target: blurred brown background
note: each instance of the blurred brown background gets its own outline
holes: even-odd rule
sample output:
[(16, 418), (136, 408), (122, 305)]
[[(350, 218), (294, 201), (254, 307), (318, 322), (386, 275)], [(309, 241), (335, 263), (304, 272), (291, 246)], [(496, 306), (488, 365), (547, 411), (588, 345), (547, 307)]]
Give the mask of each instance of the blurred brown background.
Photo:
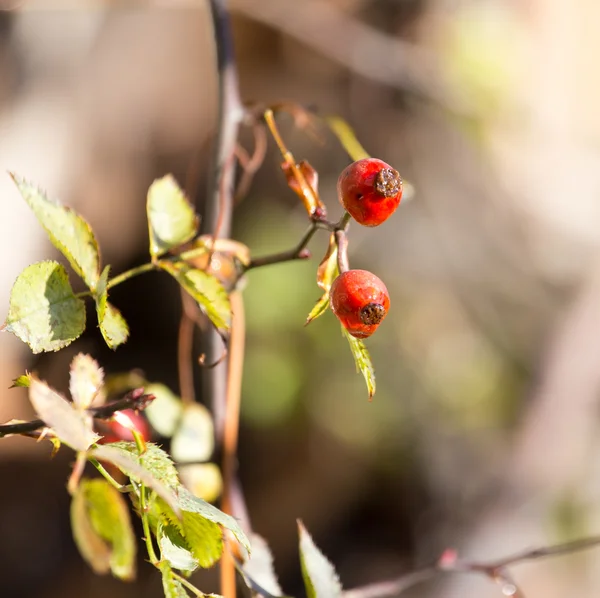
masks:
[[(464, 557), (486, 561), (529, 547), (560, 542), (600, 531), (597, 413), (600, 384), (600, 79), (596, 65), (600, 8), (594, 0), (477, 1), (363, 0), (234, 0), (232, 4), (243, 99), (269, 102), (288, 99), (346, 117), (369, 152), (393, 164), (417, 189), (391, 220), (376, 230), (351, 227), (350, 264), (375, 271), (390, 288), (393, 309), (380, 331), (368, 342), (377, 370), (378, 392), (371, 405), (334, 318), (329, 314), (305, 329), (302, 323), (320, 293), (314, 281), (317, 259), (251, 272), (245, 294), (248, 328), (240, 454), (241, 475), (254, 528), (270, 542), (283, 588), (301, 596), (295, 520), (302, 518), (348, 588), (395, 576), (434, 559), (450, 545)], [(104, 261), (119, 271), (143, 261), (146, 250), (145, 193), (152, 180), (170, 171), (201, 198), (216, 119), (214, 51), (207, 3), (187, 1), (152, 5), (122, 1), (59, 6), (49, 2), (20, 2), (18, 10), (0, 12), (0, 171), (15, 170), (86, 215), (100, 240)], [(71, 455), (66, 449), (49, 462), (49, 448), (24, 439), (7, 439), (0, 444), (0, 596), (52, 598), (159, 597), (159, 577), (145, 565), (133, 586), (93, 575), (78, 557), (70, 536), (66, 482)], [(78, 351), (92, 352), (110, 373), (138, 367), (177, 390), (175, 346), (179, 309), (178, 289), (153, 273), (116, 289), (112, 297), (131, 325), (132, 340), (114, 354), (105, 349), (92, 322), (83, 339), (59, 354), (33, 358), (23, 344), (8, 335), (1, 335), (0, 386), (5, 388), (27, 367), (65, 389), (69, 360)], [(288, 248), (305, 228), (305, 215), (284, 183), (272, 143), (265, 163), (235, 217), (235, 235), (258, 254)], [(1, 293), (6, 311), (11, 284), (23, 266), (55, 254), (5, 173), (0, 178)], [(600, 551), (520, 566), (513, 571), (528, 598), (593, 597), (600, 593)], [(333, 218), (339, 214), (334, 183), (348, 159), (333, 137), (322, 148), (286, 124), (281, 127), (296, 156), (308, 159), (319, 171), (321, 192)], [(500, 589), (483, 578), (460, 576), (439, 579), (405, 594), (426, 598), (499, 597)], [(2, 392), (0, 420), (31, 416), (24, 391)], [(203, 590), (216, 590), (214, 574), (204, 573), (196, 581)], [(316, 258), (326, 247), (322, 235), (311, 244)]]

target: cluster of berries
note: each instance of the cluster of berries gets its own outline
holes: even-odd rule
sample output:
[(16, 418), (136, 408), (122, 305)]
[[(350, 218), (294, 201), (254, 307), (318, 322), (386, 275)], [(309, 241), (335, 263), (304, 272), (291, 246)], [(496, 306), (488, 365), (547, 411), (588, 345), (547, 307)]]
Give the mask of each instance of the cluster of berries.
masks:
[[(337, 185), (338, 198), (345, 209), (357, 222), (365, 226), (377, 226), (389, 218), (399, 205), (402, 197), (402, 180), (398, 172), (382, 160), (367, 157), (350, 164), (340, 175)], [(368, 337), (373, 334), (388, 313), (390, 301), (386, 286), (376, 275), (364, 270), (349, 270), (341, 273), (334, 281), (330, 290), (330, 304), (332, 311), (351, 335), (360, 339)]]

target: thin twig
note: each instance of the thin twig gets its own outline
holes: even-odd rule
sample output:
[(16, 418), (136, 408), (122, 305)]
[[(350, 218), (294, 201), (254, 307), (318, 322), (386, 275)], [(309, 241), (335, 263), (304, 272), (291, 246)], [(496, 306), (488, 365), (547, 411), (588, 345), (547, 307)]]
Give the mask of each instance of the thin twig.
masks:
[[(218, 127), (213, 170), (209, 178), (210, 190), (204, 205), (201, 233), (212, 234), (214, 238), (230, 236), (232, 215), (234, 202), (233, 189), (235, 170), (235, 152), (240, 124), (244, 116), (244, 110), (240, 102), (239, 88), (231, 26), (226, 0), (211, 0), (210, 5), (213, 22), (217, 58), (219, 105)], [(226, 433), (225, 427), (229, 416), (227, 402), (227, 367), (231, 358), (210, 369), (205, 369), (202, 376), (204, 396), (211, 398), (216, 438), (218, 444), (222, 442)], [(227, 598), (236, 598), (236, 572), (234, 563), (224, 558), (221, 563), (221, 593)], [(208, 363), (216, 363), (220, 346), (220, 339), (216, 330), (212, 329), (204, 336), (203, 353)]]
[[(233, 205), (233, 183), (235, 167), (234, 156), (239, 126), (244, 114), (240, 99), (231, 27), (226, 0), (211, 0), (210, 5), (213, 20), (219, 82), (219, 109), (217, 137), (214, 150), (213, 171), (209, 179), (209, 194), (204, 203), (201, 225), (201, 233), (216, 236), (229, 237)], [(213, 368), (204, 370), (202, 377), (203, 396), (211, 398), (217, 443), (221, 441), (223, 435), (226, 391), (226, 363), (224, 362)], [(207, 363), (216, 363), (221, 353), (221, 340), (217, 332), (211, 329), (204, 336), (202, 344), (202, 352)]]
[(461, 573), (480, 574), (485, 576), (500, 586), (503, 595), (515, 598), (523, 598), (524, 594), (514, 581), (507, 569), (526, 562), (543, 558), (565, 555), (600, 546), (600, 536), (593, 536), (553, 546), (536, 548), (519, 552), (491, 562), (481, 562), (458, 559), (456, 553), (452, 550), (445, 551), (437, 563), (411, 572), (389, 581), (380, 582), (349, 590), (343, 593), (343, 598), (384, 598), (395, 596), (412, 587), (443, 573)]
[[(141, 410), (145, 409), (156, 397), (151, 394), (144, 394), (143, 388), (139, 388), (131, 391), (119, 400), (109, 403), (99, 407), (91, 407), (86, 412), (96, 419), (108, 419), (112, 417), (115, 412), (128, 409)], [(10, 435), (28, 435), (47, 426), (42, 420), (37, 419), (27, 422), (0, 425), (0, 438)]]
[(306, 232), (296, 247), (289, 250), (252, 259), (245, 269), (246, 271), (251, 269), (298, 259), (307, 259), (311, 256), (310, 252), (306, 247), (318, 229), (317, 223), (312, 222), (309, 226)]

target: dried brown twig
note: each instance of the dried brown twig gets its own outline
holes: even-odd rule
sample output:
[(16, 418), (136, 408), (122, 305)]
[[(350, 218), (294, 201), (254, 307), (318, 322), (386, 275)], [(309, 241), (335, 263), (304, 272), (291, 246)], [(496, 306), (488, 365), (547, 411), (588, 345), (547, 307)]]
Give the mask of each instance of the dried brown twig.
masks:
[(472, 561), (459, 559), (455, 550), (447, 549), (436, 563), (408, 573), (392, 580), (372, 584), (344, 592), (343, 598), (384, 598), (396, 596), (416, 585), (432, 579), (442, 573), (458, 573), (481, 574), (494, 582), (499, 586), (503, 596), (510, 596), (514, 598), (525, 598), (525, 595), (513, 579), (508, 568), (525, 562), (549, 557), (565, 555), (600, 546), (600, 536), (594, 536), (552, 546), (536, 548), (522, 551), (495, 561), (485, 562)]

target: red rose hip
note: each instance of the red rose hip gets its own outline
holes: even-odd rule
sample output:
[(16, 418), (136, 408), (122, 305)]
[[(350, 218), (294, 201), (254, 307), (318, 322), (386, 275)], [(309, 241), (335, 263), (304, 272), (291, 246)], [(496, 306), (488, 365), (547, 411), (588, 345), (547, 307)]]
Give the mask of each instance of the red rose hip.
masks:
[(375, 158), (366, 158), (354, 162), (344, 169), (338, 179), (337, 187), (338, 197), (343, 206), (357, 222), (365, 226), (378, 226), (388, 218), (397, 208), (401, 201), (403, 188), (402, 180), (398, 172), (385, 162)]
[(363, 270), (349, 270), (339, 275), (334, 281), (330, 290), (330, 305), (333, 312), (350, 334), (359, 339), (368, 337), (374, 333), (387, 314), (390, 303), (389, 295), (385, 284), (376, 276), (370, 272)]

